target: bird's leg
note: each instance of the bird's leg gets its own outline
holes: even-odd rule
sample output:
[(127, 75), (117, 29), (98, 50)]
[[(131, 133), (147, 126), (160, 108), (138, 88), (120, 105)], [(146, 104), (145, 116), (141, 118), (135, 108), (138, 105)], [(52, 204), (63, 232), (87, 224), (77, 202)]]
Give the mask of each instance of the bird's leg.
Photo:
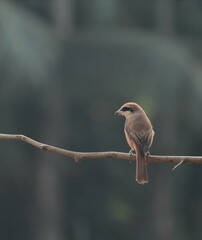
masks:
[[(131, 150), (129, 152), (130, 155), (134, 156), (135, 154), (134, 148), (133, 150), (131, 147)], [(130, 161), (130, 165), (132, 163), (131, 159)]]
[[(145, 155), (145, 156), (149, 156), (150, 154), (149, 150), (148, 149)], [(148, 162), (146, 162), (146, 165), (148, 165)]]
[(134, 149), (131, 148), (131, 150), (129, 152), (130, 155), (135, 155), (135, 153)]

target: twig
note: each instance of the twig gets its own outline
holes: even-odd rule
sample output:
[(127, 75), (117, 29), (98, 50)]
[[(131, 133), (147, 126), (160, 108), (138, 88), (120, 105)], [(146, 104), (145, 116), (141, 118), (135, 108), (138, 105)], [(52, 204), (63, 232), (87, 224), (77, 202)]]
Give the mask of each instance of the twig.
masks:
[(185, 162), (184, 158), (183, 160), (181, 160), (178, 164), (174, 166), (172, 170), (173, 170), (173, 171), (183, 163)]
[[(36, 141), (24, 135), (18, 134), (0, 134), (0, 140), (16, 140), (23, 141), (35, 147), (45, 151), (52, 152), (67, 156), (74, 159), (78, 162), (81, 160), (86, 159), (108, 158), (120, 159), (131, 160), (136, 160), (135, 155), (132, 155), (128, 153), (118, 152), (113, 151), (103, 152), (81, 152), (71, 151), (69, 150), (56, 147)], [(145, 157), (147, 162), (160, 163), (178, 163), (174, 168), (174, 169), (180, 165), (184, 162), (191, 164), (202, 164), (202, 157), (200, 156), (160, 156), (150, 155)]]

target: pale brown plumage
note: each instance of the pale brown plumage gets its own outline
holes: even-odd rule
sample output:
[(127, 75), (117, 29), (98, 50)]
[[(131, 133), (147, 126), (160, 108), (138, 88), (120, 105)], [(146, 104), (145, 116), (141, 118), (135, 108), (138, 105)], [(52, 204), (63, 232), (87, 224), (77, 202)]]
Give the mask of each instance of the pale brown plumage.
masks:
[(142, 108), (137, 104), (132, 102), (130, 102), (125, 104), (115, 113), (118, 115), (122, 115), (126, 118), (124, 130), (127, 142), (131, 148), (130, 154), (134, 149), (136, 153), (136, 181), (141, 184), (147, 183), (148, 181), (147, 171), (146, 164), (145, 156), (148, 154), (148, 151), (153, 141), (154, 133), (152, 125), (146, 114)]

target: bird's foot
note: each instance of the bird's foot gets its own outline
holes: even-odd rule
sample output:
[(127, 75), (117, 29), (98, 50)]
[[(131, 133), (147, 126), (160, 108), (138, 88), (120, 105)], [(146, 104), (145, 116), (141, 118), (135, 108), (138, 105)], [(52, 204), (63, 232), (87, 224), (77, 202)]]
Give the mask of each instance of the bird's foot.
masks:
[(130, 155), (135, 155), (135, 153), (134, 149), (131, 149), (129, 152)]
[(149, 156), (150, 154), (149, 149), (146, 154), (146, 156)]
[[(134, 149), (131, 149), (129, 152), (129, 153), (131, 156), (135, 156), (135, 152)], [(130, 161), (130, 165), (132, 163), (131, 159)]]

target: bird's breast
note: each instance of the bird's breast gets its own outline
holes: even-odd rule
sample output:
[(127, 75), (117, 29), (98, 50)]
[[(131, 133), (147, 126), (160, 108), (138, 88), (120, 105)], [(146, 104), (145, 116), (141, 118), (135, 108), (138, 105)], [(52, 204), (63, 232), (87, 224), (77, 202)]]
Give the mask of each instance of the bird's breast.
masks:
[(124, 129), (124, 133), (125, 133), (126, 140), (128, 144), (131, 148), (132, 150), (133, 148), (136, 152), (136, 143), (135, 145), (134, 141), (131, 140), (128, 135), (127, 131)]

